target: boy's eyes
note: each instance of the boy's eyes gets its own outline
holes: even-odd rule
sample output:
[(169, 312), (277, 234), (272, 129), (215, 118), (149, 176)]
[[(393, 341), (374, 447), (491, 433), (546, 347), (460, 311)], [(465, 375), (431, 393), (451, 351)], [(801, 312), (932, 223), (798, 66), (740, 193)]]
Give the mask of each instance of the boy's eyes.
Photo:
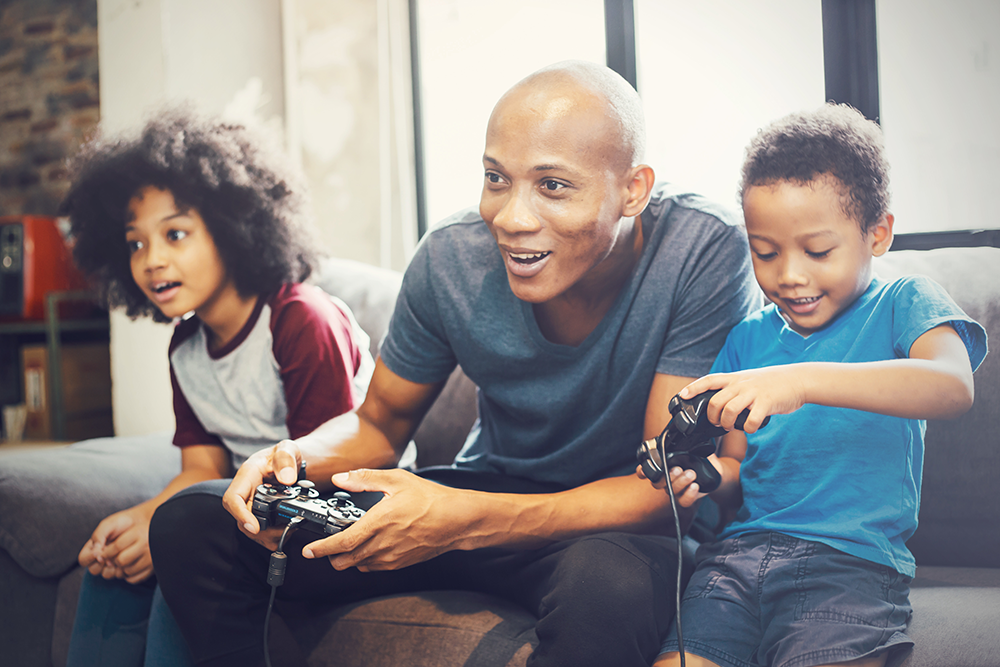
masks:
[[(813, 259), (823, 259), (829, 256), (832, 251), (832, 249), (821, 251), (806, 251), (806, 254)], [(762, 261), (769, 261), (777, 257), (778, 252), (766, 252), (768, 253), (754, 251), (755, 256)]]

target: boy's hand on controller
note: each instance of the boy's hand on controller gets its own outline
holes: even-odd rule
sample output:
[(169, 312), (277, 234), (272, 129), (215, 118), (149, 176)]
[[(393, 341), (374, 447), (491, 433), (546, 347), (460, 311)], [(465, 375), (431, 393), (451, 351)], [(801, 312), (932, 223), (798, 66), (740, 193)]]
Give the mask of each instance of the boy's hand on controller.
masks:
[(258, 521), (251, 511), (253, 497), (258, 485), (267, 480), (275, 480), (282, 484), (291, 485), (296, 483), (300, 463), (302, 459), (301, 454), (295, 442), (291, 440), (283, 440), (272, 447), (258, 451), (249, 457), (240, 467), (223, 497), (223, 506), (236, 520), (242, 532), (272, 550), (276, 548), (281, 531), (266, 531), (257, 539), (260, 532)]
[[(709, 495), (701, 492), (699, 486), (695, 481), (697, 475), (693, 470), (685, 469), (675, 465), (668, 471), (675, 498), (679, 507), (692, 507), (698, 500)], [(650, 482), (654, 487), (666, 491), (666, 477), (662, 476), (656, 482)], [(722, 470), (717, 458), (714, 454), (707, 457), (721, 474)], [(641, 479), (647, 479), (641, 466), (637, 466), (636, 473)]]
[(342, 532), (308, 544), (302, 554), (308, 558), (328, 557), (332, 566), (338, 570), (356, 567), (362, 571), (394, 570), (427, 560), (450, 550), (463, 547), (463, 540), (474, 534), (474, 512), (469, 511), (463, 519), (463, 510), (469, 510), (468, 492), (433, 483), (401, 469), (384, 470), (363, 469), (334, 475), (332, 480), (336, 486), (350, 492), (381, 491), (386, 496), (373, 506), (359, 521)]
[(706, 391), (719, 390), (710, 400), (707, 410), (707, 417), (711, 423), (730, 430), (734, 429), (737, 418), (744, 409), (749, 409), (750, 413), (742, 430), (748, 433), (756, 433), (765, 418), (775, 414), (790, 414), (806, 403), (806, 383), (801, 370), (791, 366), (774, 366), (731, 373), (718, 373), (705, 376), (694, 381), (681, 390), (680, 397), (690, 399)]

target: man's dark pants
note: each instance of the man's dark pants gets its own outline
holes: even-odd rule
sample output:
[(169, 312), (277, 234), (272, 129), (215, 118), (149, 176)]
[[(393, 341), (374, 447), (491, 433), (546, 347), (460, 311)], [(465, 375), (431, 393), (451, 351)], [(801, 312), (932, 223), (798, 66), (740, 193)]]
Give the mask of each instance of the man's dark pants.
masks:
[[(653, 662), (674, 613), (676, 566), (676, 541), (667, 538), (616, 533), (602, 533), (561, 542), (534, 550), (486, 549), (448, 552), (428, 561), (395, 571), (362, 573), (354, 568), (336, 572), (325, 558), (311, 560), (301, 557), (301, 548), (318, 536), (300, 529), (290, 534), (283, 550), (289, 557), (284, 583), (278, 590), (276, 609), (330, 607), (384, 595), (425, 590), (454, 589), (486, 592), (522, 605), (539, 619), (535, 628), (540, 644), (527, 662), (532, 667), (562, 665), (645, 666)], [(270, 588), (265, 582), (270, 552), (243, 535), (220, 502), (229, 480), (202, 483), (183, 491), (156, 510), (150, 529), (150, 542), (159, 583), (198, 665), (250, 667), (263, 664), (263, 628)], [(304, 664), (282, 622), (271, 621), (278, 633), (271, 651), (273, 664)], [(496, 490), (493, 484), (466, 483), (458, 484)]]

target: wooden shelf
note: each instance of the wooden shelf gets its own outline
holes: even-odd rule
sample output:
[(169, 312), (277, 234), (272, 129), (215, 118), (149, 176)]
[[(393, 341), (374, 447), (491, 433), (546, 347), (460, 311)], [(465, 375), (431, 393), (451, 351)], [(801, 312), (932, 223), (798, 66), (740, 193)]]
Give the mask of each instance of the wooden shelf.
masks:
[(83, 301), (94, 301), (94, 294), (87, 291), (53, 291), (45, 295), (45, 320), (39, 321), (0, 322), (0, 335), (44, 334), (48, 351), (46, 386), (51, 412), (52, 436), (55, 441), (61, 441), (65, 436), (66, 413), (63, 404), (63, 384), (61, 360), (62, 335), (65, 333), (109, 330), (110, 322), (107, 315), (98, 318), (64, 319), (59, 318), (59, 305), (64, 302)]

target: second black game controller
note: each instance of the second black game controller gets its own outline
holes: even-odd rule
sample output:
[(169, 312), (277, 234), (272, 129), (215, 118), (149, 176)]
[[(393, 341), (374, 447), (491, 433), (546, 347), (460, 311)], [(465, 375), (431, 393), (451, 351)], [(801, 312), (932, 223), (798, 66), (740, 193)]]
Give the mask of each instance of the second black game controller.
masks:
[(365, 511), (356, 506), (347, 492), (339, 491), (325, 499), (313, 488), (313, 484), (307, 480), (300, 480), (296, 485), (290, 486), (268, 483), (258, 485), (254, 498), (251, 511), (258, 520), (261, 530), (271, 527), (287, 525), (294, 517), (301, 517), (300, 527), (324, 535), (330, 535), (338, 533), (352, 525), (364, 515)]
[[(672, 418), (660, 435), (642, 442), (637, 451), (637, 459), (646, 478), (654, 482), (662, 478), (668, 469), (676, 466), (696, 472), (696, 480), (702, 493), (710, 493), (721, 485), (721, 475), (707, 458), (716, 452), (716, 446), (712, 439), (728, 432), (723, 427), (712, 424), (707, 417), (707, 408), (710, 400), (718, 390), (709, 390), (690, 399), (683, 399), (677, 394), (667, 403)], [(735, 428), (742, 430), (749, 415), (749, 409), (745, 409), (736, 419)], [(770, 417), (766, 417), (760, 427), (768, 423)]]

